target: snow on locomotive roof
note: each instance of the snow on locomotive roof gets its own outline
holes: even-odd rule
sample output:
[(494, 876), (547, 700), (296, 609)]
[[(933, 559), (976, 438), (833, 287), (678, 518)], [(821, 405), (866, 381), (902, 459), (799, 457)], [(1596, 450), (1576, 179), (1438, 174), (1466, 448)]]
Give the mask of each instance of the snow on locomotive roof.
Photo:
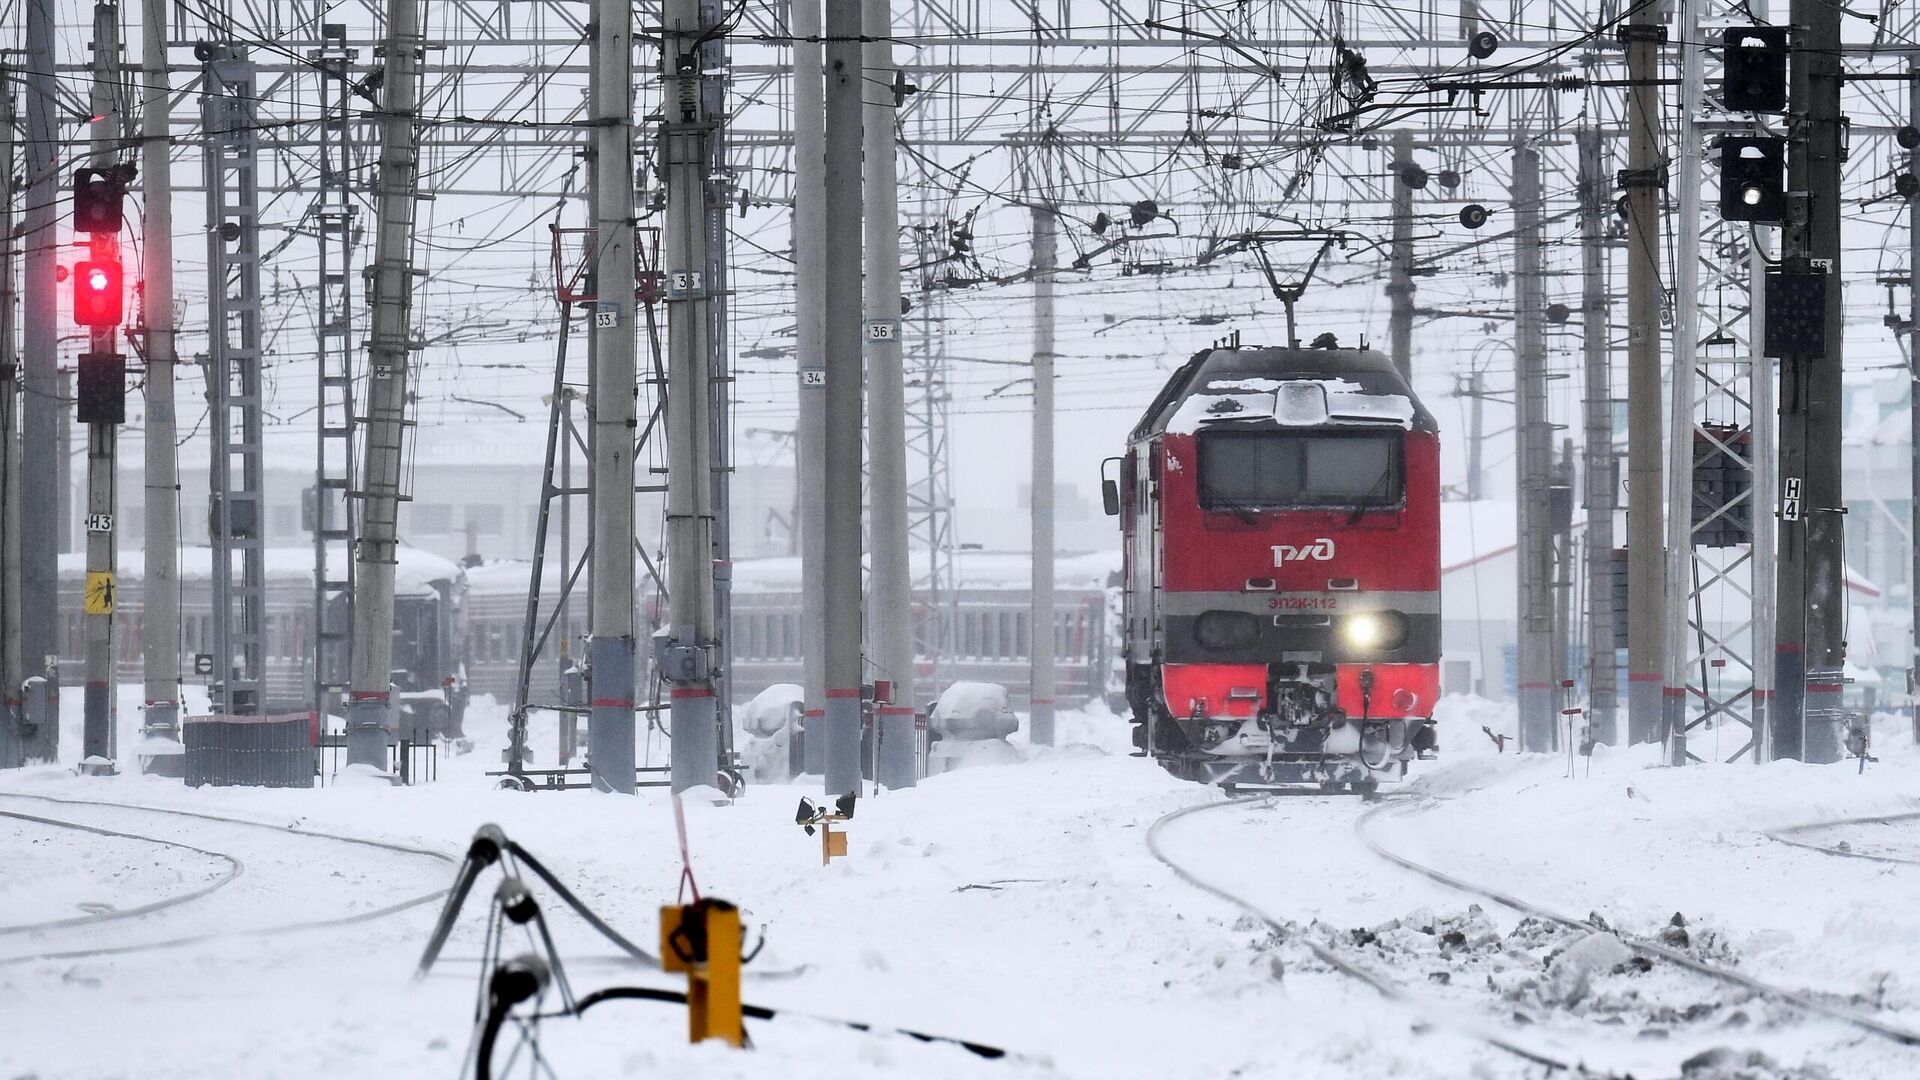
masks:
[(1411, 397), (1390, 393), (1369, 393), (1361, 384), (1343, 378), (1313, 379), (1236, 378), (1210, 381), (1192, 391), (1166, 426), (1168, 433), (1189, 434), (1204, 426), (1237, 422), (1275, 422), (1283, 426), (1314, 426), (1344, 423), (1391, 423), (1410, 430), (1416, 411)]
[(1194, 355), (1168, 382), (1135, 429), (1135, 439), (1155, 430), (1188, 435), (1206, 425), (1241, 423), (1307, 426), (1354, 424), (1393, 424), (1409, 430), (1435, 431), (1433, 419), (1419, 403), (1410, 386), (1384, 355), (1368, 349), (1243, 347), (1212, 349)]
[[(433, 583), (458, 580), (462, 573), (461, 567), (450, 560), (420, 549), (399, 547), (395, 570), (395, 592), (402, 595), (417, 595), (432, 591)], [(312, 582), (313, 551), (312, 547), (268, 547), (263, 549), (266, 581)], [(203, 581), (211, 579), (212, 557), (211, 548), (191, 546), (181, 549), (179, 556), (179, 578), (183, 581)], [(125, 551), (118, 554), (116, 573), (120, 581), (144, 580), (144, 554), (137, 551)], [(60, 578), (77, 582), (85, 572), (85, 553), (64, 553), (59, 556)]]
[[(1031, 558), (1026, 552), (956, 551), (953, 565), (958, 589), (1024, 589), (1031, 585)], [(733, 588), (737, 592), (798, 590), (802, 576), (799, 557), (775, 557), (735, 561), (733, 568)], [(1120, 552), (1116, 549), (1055, 558), (1055, 580), (1058, 588), (1105, 589), (1110, 575), (1120, 569)], [(925, 552), (915, 551), (912, 558), (914, 575), (922, 577), (928, 570)]]

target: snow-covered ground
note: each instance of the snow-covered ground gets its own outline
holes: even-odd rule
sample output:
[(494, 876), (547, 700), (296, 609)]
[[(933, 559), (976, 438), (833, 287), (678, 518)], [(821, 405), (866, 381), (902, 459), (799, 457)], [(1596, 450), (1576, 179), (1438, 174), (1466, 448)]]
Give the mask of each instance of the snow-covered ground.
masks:
[[(781, 1009), (963, 1037), (1013, 1050), (1010, 1061), (794, 1017), (750, 1024), (753, 1050), (686, 1045), (683, 1010), (621, 1002), (541, 1026), (541, 1048), (560, 1077), (1530, 1077), (1542, 1069), (1472, 1037), (1479, 1030), (1577, 1055), (1599, 1070), (1669, 1078), (1707, 1048), (1762, 1052), (1777, 1065), (1743, 1073), (1694, 1065), (1688, 1077), (1920, 1077), (1920, 1050), (1814, 1019), (1659, 964), (1642, 972), (1599, 937), (1538, 925), (1376, 857), (1355, 830), (1367, 808), (1350, 798), (1277, 799), (1193, 815), (1166, 826), (1161, 842), (1186, 871), (1244, 897), (1283, 931), (1181, 880), (1148, 853), (1144, 834), (1164, 813), (1222, 798), (1129, 756), (1123, 723), (1098, 711), (1061, 717), (1062, 747), (1035, 748), (1013, 735), (1020, 764), (958, 770), (860, 803), (848, 857), (827, 867), (791, 818), (805, 786), (758, 786), (730, 806), (689, 805), (687, 835), (701, 890), (742, 904), (751, 937), (768, 942), (749, 970), (747, 1000)], [(0, 816), (0, 1077), (457, 1077), (471, 1037), (486, 880), (433, 976), (411, 978), (437, 904), (379, 912), (445, 886), (450, 864), (291, 831), (6, 797), (5, 793), (137, 803), (412, 844), (457, 856), (478, 824), (496, 821), (634, 940), (653, 943), (659, 904), (673, 901), (681, 866), (667, 797), (499, 792), (483, 774), (496, 763), (504, 713), (479, 706), (467, 725), (481, 750), (443, 762), (439, 783), (404, 789), (190, 790), (160, 778), (83, 779), (52, 767), (0, 775), (0, 811), (79, 822), (137, 837), (108, 837)], [(1577, 917), (1595, 912), (1622, 934), (1655, 937), (1681, 912), (1693, 953), (1913, 1028), (1920, 1020), (1920, 867), (1840, 858), (1770, 840), (1767, 831), (1814, 820), (1920, 808), (1920, 761), (1902, 720), (1881, 726), (1874, 765), (1657, 768), (1650, 750), (1600, 750), (1592, 761), (1499, 754), (1479, 727), (1512, 730), (1504, 709), (1457, 698), (1444, 703), (1442, 753), (1364, 826), (1390, 850)], [(556, 902), (546, 902), (577, 994), (612, 985), (674, 986), (674, 979), (629, 964)], [(149, 904), (205, 888), (228, 870), (221, 856), (245, 866), (234, 882), (174, 908), (96, 925), (29, 931), (21, 926)], [(1312, 940), (1404, 986), (1421, 1004), (1394, 1003), (1313, 958)], [(1876, 853), (1901, 853), (1900, 832), (1873, 832)], [(62, 749), (77, 756), (79, 731), (70, 724)]]

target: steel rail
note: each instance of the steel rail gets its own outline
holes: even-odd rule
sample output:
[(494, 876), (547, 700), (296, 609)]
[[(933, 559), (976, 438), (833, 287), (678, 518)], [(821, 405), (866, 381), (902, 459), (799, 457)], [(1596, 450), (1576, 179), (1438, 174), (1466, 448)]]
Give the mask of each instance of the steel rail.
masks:
[(1837, 857), (1850, 858), (1900, 865), (1920, 865), (1920, 859), (1846, 850), (1792, 838), (1795, 834), (1852, 825), (1881, 824), (1920, 819), (1920, 810), (1886, 814), (1825, 820), (1769, 831), (1765, 835), (1776, 842)]
[[(1572, 1076), (1597, 1076), (1584, 1066), (1529, 1047), (1505, 1036), (1442, 1015), (1442, 1007), (1408, 992), (1403, 986), (1356, 964), (1319, 942), (1298, 938), (1312, 955), (1335, 970), (1368, 986), (1386, 999), (1421, 1011), (1430, 1018), (1498, 1049), (1551, 1069), (1565, 1070)], [(1216, 883), (1204, 879), (1169, 855), (1161, 842), (1166, 827), (1193, 815), (1229, 808), (1244, 808), (1249, 804), (1272, 805), (1275, 795), (1263, 795), (1184, 807), (1159, 817), (1147, 830), (1145, 842), (1149, 852), (1183, 882), (1243, 910), (1278, 932), (1287, 933), (1286, 925), (1252, 901)]]
[[(42, 952), (0, 957), (0, 966), (48, 960), (60, 960), (141, 953), (197, 944), (215, 940), (278, 936), (282, 934), (332, 928), (378, 920), (440, 899), (447, 891), (442, 888), (370, 910), (346, 915), (239, 931), (215, 931), (134, 944)], [(75, 799), (1, 791), (0, 798), (20, 799), (71, 806), (96, 807), (180, 817), (301, 836), (430, 859), (450, 865), (458, 860), (444, 851), (395, 842), (199, 812), (132, 803)]]
[[(1698, 973), (1743, 988), (1761, 996), (1833, 1019), (1905, 1045), (1920, 1046), (1920, 1032), (1881, 1021), (1843, 1006), (1832, 1004), (1733, 970), (1695, 958), (1679, 950), (1622, 932), (1616, 927), (1612, 931), (1624, 946), (1643, 955), (1663, 959)], [(1552, 910), (1493, 887), (1478, 884), (1417, 861), (1388, 849), (1368, 832), (1374, 820), (1399, 808), (1385, 805), (1368, 811), (1355, 824), (1356, 835), (1375, 855), (1434, 882), (1486, 899), (1521, 913), (1576, 929), (1594, 929), (1593, 924)]]
[(211, 894), (238, 879), (244, 872), (244, 863), (230, 854), (173, 841), (68, 821), (9, 811), (0, 811), (0, 816), (56, 828), (67, 829), (103, 836), (133, 840), (193, 852), (224, 862), (227, 868), (218, 878), (202, 887), (129, 908), (22, 924), (0, 925), (0, 936), (4, 936), (91, 925), (137, 917), (180, 906)]

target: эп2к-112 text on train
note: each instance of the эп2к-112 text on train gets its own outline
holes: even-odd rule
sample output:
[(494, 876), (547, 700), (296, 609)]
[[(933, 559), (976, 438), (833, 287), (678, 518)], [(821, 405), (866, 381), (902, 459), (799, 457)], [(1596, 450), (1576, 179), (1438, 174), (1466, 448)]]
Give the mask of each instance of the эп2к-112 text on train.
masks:
[(1124, 665), (1137, 745), (1178, 777), (1230, 787), (1309, 782), (1367, 790), (1405, 774), (1406, 762), (1435, 747), (1431, 715), (1439, 691), (1440, 597), (1438, 434), (1433, 419), (1387, 359), (1377, 352), (1334, 348), (1233, 347), (1205, 350), (1175, 372), (1132, 433), (1117, 476), (1102, 483), (1109, 511), (1121, 516), (1124, 550)]

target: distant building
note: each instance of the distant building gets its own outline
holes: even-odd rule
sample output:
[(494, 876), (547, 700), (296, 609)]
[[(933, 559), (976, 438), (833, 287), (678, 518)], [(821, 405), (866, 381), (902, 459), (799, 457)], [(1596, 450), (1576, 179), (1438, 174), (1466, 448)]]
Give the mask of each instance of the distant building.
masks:
[[(1516, 551), (1516, 506), (1510, 501), (1443, 502), (1442, 507), (1442, 679), (1444, 692), (1473, 692), (1498, 701), (1515, 697), (1519, 581)], [(1902, 663), (1888, 646), (1904, 646), (1902, 614), (1889, 607), (1882, 589), (1850, 567), (1847, 579), (1850, 607), (1849, 642), (1850, 673), (1864, 689)], [(1744, 656), (1753, 657), (1752, 641), (1731, 631), (1748, 618), (1749, 604), (1734, 588), (1712, 589), (1701, 604), (1710, 633)], [(1579, 693), (1584, 698), (1585, 618), (1581, 617), (1571, 629), (1569, 672), (1582, 683)], [(1575, 519), (1575, 611), (1584, 608), (1584, 521)], [(1900, 627), (1888, 642), (1888, 614)], [(1617, 651), (1623, 671), (1626, 650)]]

